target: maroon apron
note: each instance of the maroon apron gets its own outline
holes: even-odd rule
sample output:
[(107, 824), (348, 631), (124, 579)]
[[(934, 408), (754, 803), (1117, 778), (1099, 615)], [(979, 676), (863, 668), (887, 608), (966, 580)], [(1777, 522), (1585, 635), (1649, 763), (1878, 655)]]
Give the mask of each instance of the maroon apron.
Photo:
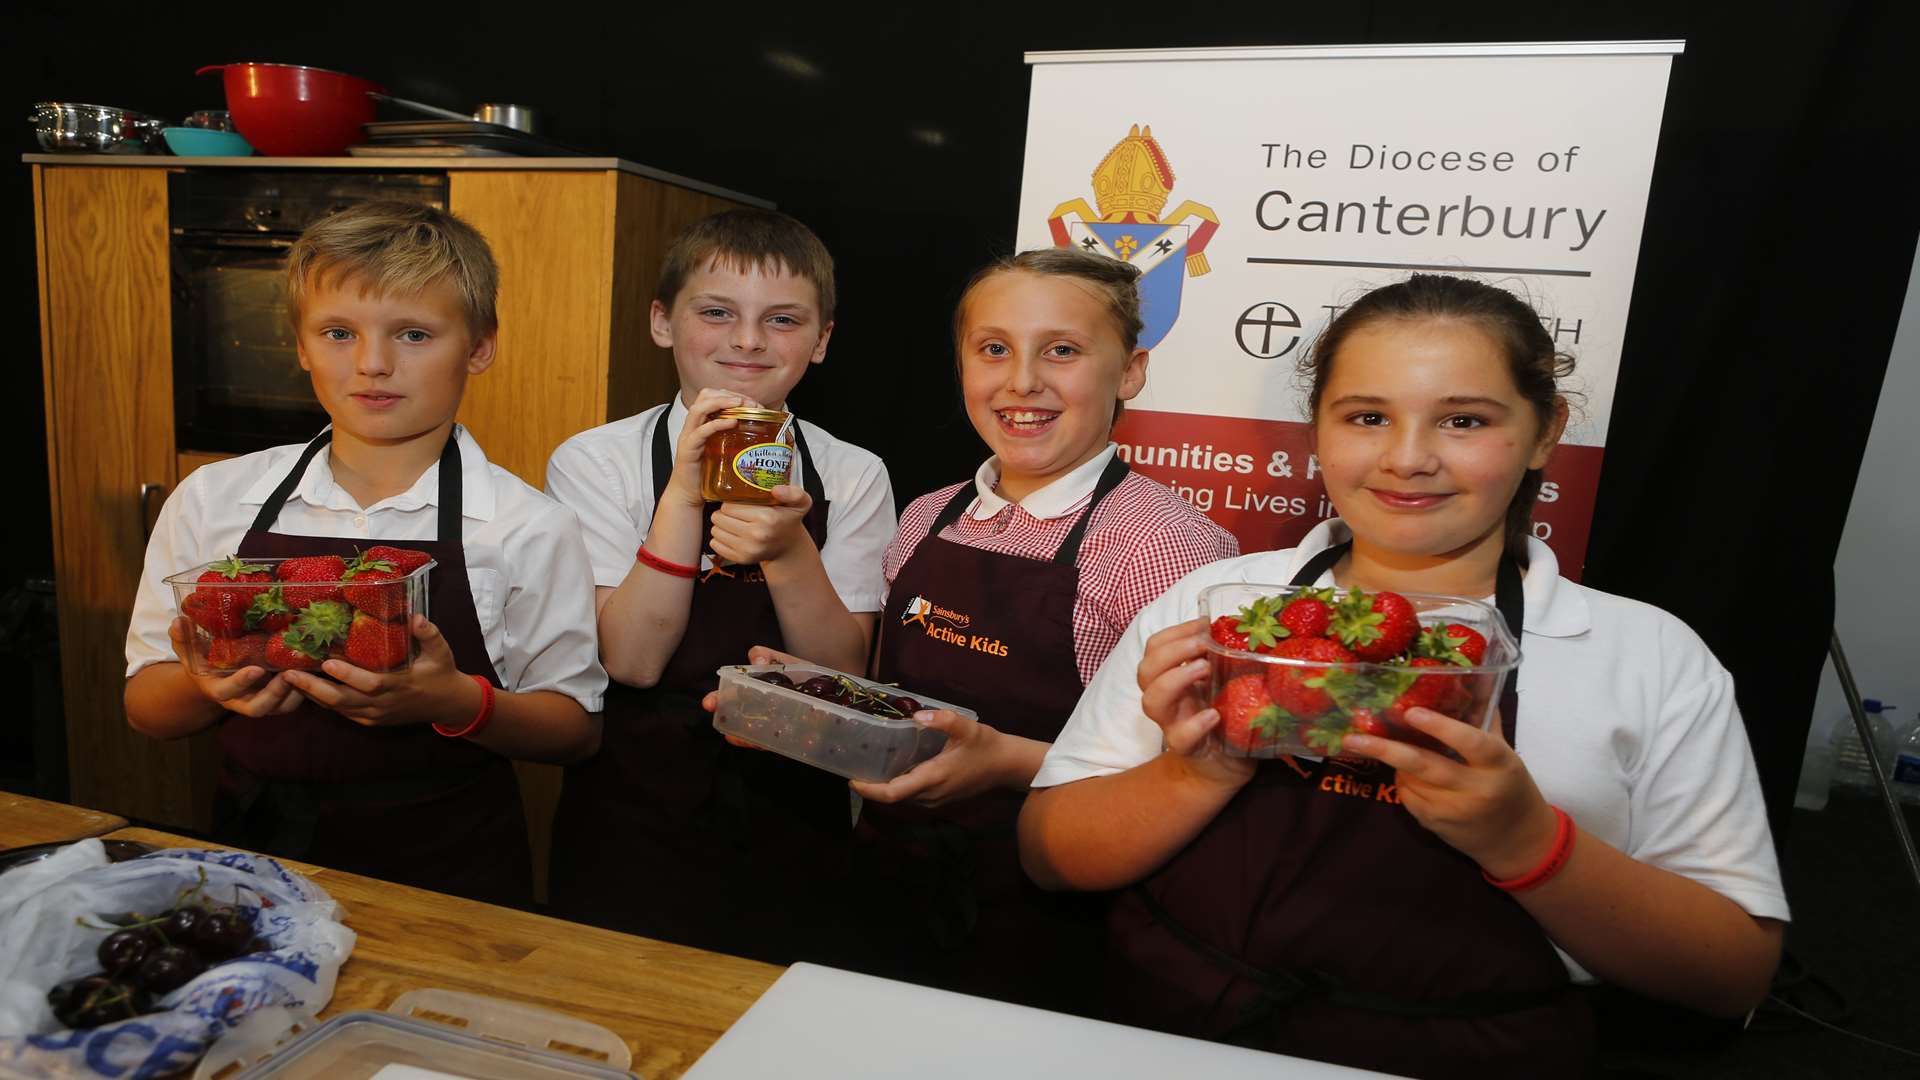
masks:
[[(1403, 1075), (1426, 1077), (1528, 1077), (1581, 1075), (1592, 1052), (1591, 1018), (1544, 930), (1512, 897), (1488, 884), (1473, 861), (1418, 824), (1396, 801), (1393, 770), (1381, 764), (1286, 758), (1262, 762), (1254, 777), (1193, 841), (1160, 870), (1116, 900), (1110, 922), (1114, 1009), (1123, 1022)], [(1498, 578), (1497, 604), (1518, 641), (1524, 609), (1519, 568), (1505, 559)], [(1313, 584), (1349, 550), (1342, 544), (1317, 554), (1294, 579), (1293, 585)], [(1502, 692), (1502, 728), (1511, 745), (1517, 725), (1517, 671)]]
[[(441, 737), (428, 723), (369, 728), (309, 702), (293, 714), (250, 718), (228, 714), (216, 735), (223, 759), (214, 817), (216, 838), (237, 845), (363, 875), (499, 904), (527, 907), (532, 899), (528, 831), (513, 770), (507, 759), (464, 739)], [(427, 613), (450, 647), (459, 670), (502, 685), (491, 663), (470, 590), (462, 538), (462, 464), (457, 439), (450, 433), (439, 463), (437, 540), (401, 542), (431, 555), (438, 564), (430, 571)], [(314, 438), (260, 511), (240, 545), (238, 555), (262, 558), (333, 555), (352, 560), (360, 545), (350, 538), (289, 535), (272, 531), (282, 509), (312, 461), (331, 442), (330, 430)]]
[[(602, 747), (595, 758), (568, 768), (553, 828), (550, 903), (554, 915), (630, 933), (777, 963), (824, 958), (822, 942), (846, 930), (846, 911), (834, 902), (843, 883), (851, 815), (845, 780), (772, 753), (727, 745), (698, 702), (717, 686), (717, 668), (743, 663), (751, 645), (785, 648), (773, 599), (759, 566), (724, 565), (715, 560), (694, 584), (687, 628), (656, 687), (640, 690), (614, 682), (607, 692)], [(817, 468), (796, 425), (803, 486), (814, 501), (803, 522), (815, 545), (825, 548), (829, 507)], [(652, 458), (656, 506), (674, 467), (664, 410), (653, 427)], [(708, 504), (703, 536), (711, 536), (711, 516), (720, 504)]]
[[(888, 913), (888, 929), (874, 928), (860, 966), (893, 977), (1060, 1011), (1090, 1013), (1099, 1005), (1102, 895), (1044, 892), (1031, 883), (1020, 866), (1015, 827), (1025, 792), (995, 791), (933, 810), (909, 804), (864, 804), (857, 832), (857, 863), (863, 906)], [(1049, 560), (985, 551), (940, 537), (973, 503), (976, 492), (970, 483), (956, 492), (890, 586), (877, 676), (906, 690), (967, 707), (1000, 732), (1051, 743), (1070, 716), (1083, 688), (1075, 652), (1074, 611), (1079, 593), (1078, 553), (1098, 506), (1128, 475), (1127, 464), (1116, 457), (1103, 472), (1084, 512)], [(918, 618), (906, 614), (911, 600), (928, 600), (936, 610)]]

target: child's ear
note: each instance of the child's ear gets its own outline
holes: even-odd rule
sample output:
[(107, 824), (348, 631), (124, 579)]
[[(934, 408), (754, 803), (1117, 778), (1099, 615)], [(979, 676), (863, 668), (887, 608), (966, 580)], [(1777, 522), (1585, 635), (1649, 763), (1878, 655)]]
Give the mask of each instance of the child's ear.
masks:
[(1136, 348), (1125, 361), (1116, 395), (1119, 400), (1126, 401), (1135, 398), (1146, 384), (1149, 353), (1146, 349)]
[(1569, 407), (1565, 398), (1557, 396), (1554, 402), (1554, 411), (1552, 419), (1544, 428), (1529, 462), (1529, 469), (1542, 469), (1546, 466), (1566, 427), (1569, 420)]
[(822, 328), (817, 342), (812, 354), (809, 359), (809, 363), (818, 364), (822, 362), (826, 353), (829, 339), (834, 326), (833, 322), (828, 322)]
[(650, 328), (652, 341), (659, 347), (669, 349), (673, 348), (671, 314), (667, 307), (657, 300), (653, 300), (650, 306)]
[(468, 375), (477, 375), (488, 369), (494, 360), (497, 342), (497, 329), (487, 332), (475, 340), (466, 363)]

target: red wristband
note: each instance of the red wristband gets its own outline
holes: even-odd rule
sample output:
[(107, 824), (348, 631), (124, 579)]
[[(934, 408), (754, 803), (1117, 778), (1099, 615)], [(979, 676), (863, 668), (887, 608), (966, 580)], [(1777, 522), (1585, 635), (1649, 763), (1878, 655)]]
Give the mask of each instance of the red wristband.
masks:
[(690, 579), (696, 576), (699, 571), (697, 566), (680, 564), (663, 559), (641, 546), (637, 553), (638, 561), (657, 571), (671, 576)]
[(480, 687), (482, 695), (482, 703), (474, 719), (466, 727), (455, 730), (438, 723), (433, 724), (433, 729), (441, 735), (452, 738), (470, 737), (483, 730), (490, 721), (495, 705), (496, 696), (495, 689), (489, 680), (479, 675), (469, 675)]
[(1532, 889), (1548, 881), (1564, 868), (1570, 856), (1577, 831), (1570, 816), (1556, 806), (1551, 806), (1558, 822), (1552, 848), (1542, 863), (1527, 873), (1515, 878), (1500, 880), (1494, 878), (1483, 870), (1483, 877), (1491, 884), (1505, 891), (1516, 892)]

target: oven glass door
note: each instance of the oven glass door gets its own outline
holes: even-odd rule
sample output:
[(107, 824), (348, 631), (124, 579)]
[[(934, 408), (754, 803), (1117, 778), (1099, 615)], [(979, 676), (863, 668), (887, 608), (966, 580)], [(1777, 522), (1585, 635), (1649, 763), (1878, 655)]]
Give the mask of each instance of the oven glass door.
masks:
[(329, 421), (313, 395), (308, 375), (300, 368), (286, 308), (285, 258), (289, 240), (283, 237), (175, 235), (172, 253), (176, 430), (176, 445), (183, 451), (241, 453), (308, 439)]

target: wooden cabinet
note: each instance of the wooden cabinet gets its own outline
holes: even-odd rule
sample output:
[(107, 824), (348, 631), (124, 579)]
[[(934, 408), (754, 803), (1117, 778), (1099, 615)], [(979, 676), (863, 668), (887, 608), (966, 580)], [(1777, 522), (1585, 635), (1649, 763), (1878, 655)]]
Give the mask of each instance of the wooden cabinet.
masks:
[[(175, 159), (31, 158), (33, 162), (52, 516), (73, 802), (176, 828), (205, 830), (218, 763), (209, 736), (165, 744), (132, 732), (123, 715), (124, 640), (152, 513), (188, 471), (222, 455), (175, 444), (167, 194), (168, 170), (191, 167)], [(669, 354), (650, 341), (647, 316), (665, 244), (688, 221), (743, 202), (606, 158), (527, 163), (475, 158), (473, 164), (448, 164), (450, 208), (485, 233), (501, 267), (499, 351), (495, 366), (470, 382), (460, 415), (493, 460), (540, 488), (549, 454), (565, 437), (666, 400), (677, 384)], [(558, 783), (557, 769), (524, 768), (522, 776), (540, 854)], [(393, 168), (418, 172), (419, 162), (258, 159), (247, 167)]]

